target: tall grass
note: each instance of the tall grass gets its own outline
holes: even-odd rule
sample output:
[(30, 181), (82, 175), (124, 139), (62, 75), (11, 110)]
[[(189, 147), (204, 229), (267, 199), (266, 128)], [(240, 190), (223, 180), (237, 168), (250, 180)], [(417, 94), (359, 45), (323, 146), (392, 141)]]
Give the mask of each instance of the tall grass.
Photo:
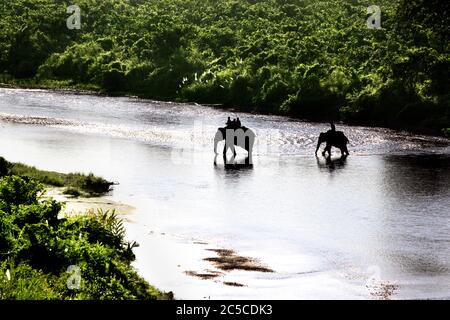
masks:
[(108, 181), (103, 178), (95, 176), (91, 173), (87, 175), (80, 173), (71, 173), (67, 174), (50, 171), (40, 170), (32, 166), (30, 166), (20, 163), (14, 163), (6, 161), (4, 158), (0, 157), (0, 176), (9, 175), (15, 175), (38, 181), (46, 185), (58, 187), (67, 187), (66, 192), (73, 195), (79, 195), (83, 194), (92, 196), (95, 195), (100, 195), (109, 192), (114, 183)]

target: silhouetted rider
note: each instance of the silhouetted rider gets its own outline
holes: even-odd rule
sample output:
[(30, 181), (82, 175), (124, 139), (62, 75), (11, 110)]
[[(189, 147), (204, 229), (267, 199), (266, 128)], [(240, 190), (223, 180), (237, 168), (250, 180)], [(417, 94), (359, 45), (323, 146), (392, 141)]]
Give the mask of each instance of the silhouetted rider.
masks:
[(330, 131), (335, 132), (336, 130), (335, 126), (333, 122), (330, 123), (331, 129)]

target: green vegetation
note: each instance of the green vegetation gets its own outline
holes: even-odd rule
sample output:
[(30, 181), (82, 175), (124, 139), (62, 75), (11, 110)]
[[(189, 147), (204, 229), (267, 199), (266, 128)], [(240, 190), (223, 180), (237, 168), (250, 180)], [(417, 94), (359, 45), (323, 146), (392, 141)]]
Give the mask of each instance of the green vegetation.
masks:
[[(43, 190), (43, 185), (30, 179), (26, 179), (16, 176), (4, 176), (0, 181), (0, 299), (172, 299), (172, 293), (163, 293), (146, 283), (130, 265), (135, 258), (132, 250), (138, 244), (126, 242), (124, 238), (124, 229), (121, 220), (117, 218), (114, 212), (91, 212), (81, 216), (66, 218), (58, 217), (62, 205), (54, 200), (44, 200), (39, 197)], [(80, 268), (81, 281), (79, 286), (69, 286), (72, 282), (74, 274), (68, 273), (68, 267), (73, 265)]]
[(71, 187), (68, 188), (63, 191), (64, 196), (65, 195), (68, 195), (73, 197), (77, 197), (81, 196), (81, 194), (79, 190), (79, 189)]
[(368, 6), (374, 4), (371, 0), (106, 0), (76, 0), (82, 11), (82, 30), (68, 30), (65, 25), (68, 15), (65, 8), (74, 1), (38, 0), (9, 0), (0, 5), (0, 81), (12, 84), (24, 84), (51, 87), (68, 87), (99, 90), (111, 94), (130, 94), (148, 98), (185, 101), (232, 106), (239, 110), (281, 114), (312, 120), (341, 120), (373, 125), (426, 130), (437, 133), (450, 126), (449, 53), (449, 32), (450, 18), (448, 1), (434, 0), (378, 0), (382, 13), (381, 30), (369, 30), (366, 25)]
[(443, 131), (443, 134), (450, 137), (450, 128), (445, 128), (441, 131)]
[(97, 177), (92, 174), (85, 175), (80, 173), (73, 173), (65, 174), (56, 172), (40, 170), (20, 163), (12, 163), (5, 160), (4, 158), (0, 157), (0, 177), (6, 175), (15, 175), (35, 180), (46, 185), (58, 187), (66, 187), (65, 194), (76, 196), (84, 195), (87, 196), (97, 196), (109, 192), (113, 183), (106, 180), (100, 177)]

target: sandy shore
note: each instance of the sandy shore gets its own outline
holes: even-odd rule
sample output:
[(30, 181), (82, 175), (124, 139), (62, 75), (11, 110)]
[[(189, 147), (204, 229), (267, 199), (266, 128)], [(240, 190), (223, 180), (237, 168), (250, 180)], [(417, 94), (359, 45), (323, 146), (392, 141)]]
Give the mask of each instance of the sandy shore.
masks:
[[(270, 298), (272, 294), (267, 295), (267, 287), (279, 291), (279, 281), (285, 277), (271, 268), (271, 263), (267, 264), (251, 255), (243, 255), (229, 248), (225, 248), (218, 243), (211, 243), (198, 239), (187, 239), (173, 235), (141, 230), (142, 226), (134, 220), (135, 207), (112, 200), (112, 196), (88, 197), (74, 197), (63, 194), (64, 188), (47, 188), (44, 198), (52, 198), (65, 204), (62, 210), (63, 216), (79, 215), (91, 210), (114, 210), (126, 223), (128, 240), (136, 240), (141, 245), (135, 249), (137, 260), (133, 264), (141, 275), (147, 280), (161, 289), (173, 291), (176, 299), (213, 299), (222, 298), (233, 299), (237, 297), (254, 298)], [(391, 299), (397, 291), (397, 285), (382, 284), (374, 284), (369, 290), (371, 299)], [(298, 284), (302, 286), (311, 287), (308, 279), (304, 279)], [(289, 298), (293, 292), (285, 293), (285, 298)], [(325, 279), (331, 275), (325, 275)]]
[(114, 201), (109, 196), (91, 197), (75, 197), (63, 194), (63, 188), (50, 187), (52, 188), (47, 188), (44, 198), (52, 198), (57, 201), (61, 202), (65, 204), (61, 212), (65, 215), (73, 215), (82, 214), (88, 211), (95, 211), (99, 210), (108, 211), (114, 211), (120, 216), (125, 216), (122, 218), (127, 219), (126, 216), (132, 214), (135, 209), (134, 207), (126, 204)]
[[(240, 287), (246, 287), (247, 272), (253, 276), (263, 273), (273, 273), (274, 271), (255, 258), (240, 255), (231, 249), (217, 248), (216, 245), (200, 241), (181, 241), (163, 233), (159, 235), (151, 233), (146, 235), (141, 230), (140, 235), (145, 235), (144, 238), (137, 239), (142, 246), (136, 249), (138, 260), (135, 265), (140, 272), (148, 281), (163, 280), (168, 276), (177, 278), (185, 286), (173, 285), (181, 290), (180, 295), (175, 292), (176, 296), (183, 298), (191, 297), (192, 292), (186, 295), (185, 291), (198, 287), (203, 288), (202, 292), (215, 291), (221, 286), (237, 288), (231, 291), (222, 289), (220, 291), (237, 294), (234, 290)], [(139, 227), (132, 217), (136, 209), (132, 206), (112, 200), (111, 196), (89, 197), (74, 197), (63, 194), (64, 188), (48, 187), (43, 198), (51, 198), (65, 204), (61, 212), (65, 216), (80, 215), (92, 210), (114, 210), (126, 222), (128, 235), (137, 233), (132, 230)], [(198, 298), (208, 298), (198, 292), (194, 296)], [(188, 252), (191, 253), (180, 257), (179, 252)], [(233, 277), (234, 272), (240, 273), (241, 277)], [(157, 245), (151, 240), (155, 240), (155, 236), (159, 239)], [(158, 253), (158, 248), (165, 248)], [(172, 257), (169, 261), (165, 261), (168, 257)], [(164, 289), (174, 289), (168, 288), (163, 285)], [(143, 248), (145, 253), (140, 253)], [(167, 284), (167, 280), (161, 283)], [(168, 269), (173, 269), (169, 273)], [(146, 242), (150, 240), (151, 244)]]
[[(62, 210), (63, 215), (78, 215), (90, 210), (115, 210), (125, 222), (128, 240), (137, 241), (140, 245), (135, 250), (137, 260), (132, 264), (144, 278), (162, 290), (173, 291), (176, 299), (204, 299), (267, 298), (274, 299), (274, 292), (277, 299), (283, 298), (288, 299), (303, 292), (300, 297), (304, 299), (310, 299), (316, 297), (322, 297), (323, 292), (316, 292), (318, 282), (329, 288), (329, 297), (334, 296), (336, 290), (343, 286), (335, 274), (327, 272), (318, 272), (295, 275), (278, 270), (276, 261), (256, 258), (253, 254), (240, 253), (229, 248), (225, 248), (219, 243), (211, 242), (200, 239), (188, 239), (174, 235), (146, 230), (135, 218), (136, 208), (127, 204), (112, 200), (112, 196), (90, 197), (74, 197), (63, 194), (64, 188), (53, 188), (47, 188), (44, 198), (52, 198), (65, 204)], [(397, 284), (381, 283), (372, 283), (366, 288), (361, 287), (354, 293), (355, 288), (346, 288), (352, 294), (348, 298), (353, 297), (384, 300), (395, 298), (398, 288)], [(292, 291), (289, 282), (295, 282), (302, 291)]]

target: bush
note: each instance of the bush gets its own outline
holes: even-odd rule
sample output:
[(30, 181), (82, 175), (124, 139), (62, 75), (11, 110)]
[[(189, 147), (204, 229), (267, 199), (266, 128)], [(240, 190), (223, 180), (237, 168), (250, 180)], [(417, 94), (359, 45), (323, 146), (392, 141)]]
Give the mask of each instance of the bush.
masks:
[(22, 264), (15, 266), (4, 261), (5, 262), (0, 263), (0, 300), (4, 300), (8, 299), (13, 300), (42, 300), (57, 299), (58, 297), (51, 286), (51, 277), (50, 277), (42, 272), (34, 269), (28, 265)]
[(64, 195), (68, 195), (69, 196), (76, 197), (74, 198), (81, 196), (81, 192), (77, 188), (69, 187), (70, 188), (66, 188), (63, 192)]
[[(92, 212), (76, 217), (57, 219), (62, 205), (52, 200), (42, 200), (39, 195), (43, 187), (32, 180), (27, 180), (17, 176), (7, 176), (0, 179), (0, 262), (0, 295), (0, 299), (164, 299), (173, 297), (171, 293), (164, 294), (152, 287), (136, 274), (130, 263), (135, 259), (132, 249), (138, 244), (124, 241), (125, 232), (121, 221), (114, 212)], [(70, 290), (66, 284), (69, 276), (66, 269), (71, 265), (77, 265), (81, 271), (81, 285), (79, 290)]]
[(66, 174), (50, 171), (41, 170), (19, 163), (9, 163), (0, 156), (0, 177), (2, 176), (2, 172), (9, 175), (15, 175), (35, 180), (47, 185), (58, 187), (69, 187), (65, 190), (74, 193), (76, 189), (79, 194), (86, 194), (91, 196), (100, 195), (109, 192), (113, 183), (106, 180), (100, 177), (96, 177), (92, 173), (87, 175), (79, 173), (72, 173)]
[(442, 129), (443, 134), (449, 137), (450, 137), (450, 128), (446, 128)]

